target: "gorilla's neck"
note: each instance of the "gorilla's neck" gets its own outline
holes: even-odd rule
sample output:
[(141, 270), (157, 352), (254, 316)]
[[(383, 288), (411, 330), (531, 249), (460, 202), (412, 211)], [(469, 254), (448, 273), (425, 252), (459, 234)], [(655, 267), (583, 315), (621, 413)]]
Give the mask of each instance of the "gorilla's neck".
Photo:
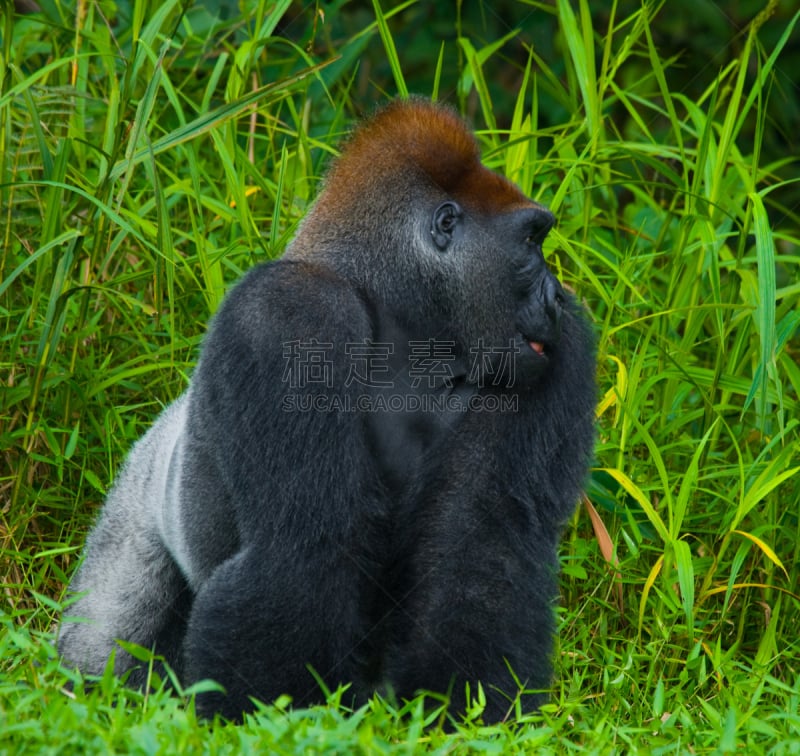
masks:
[(437, 272), (421, 267), (415, 239), (399, 240), (366, 228), (366, 223), (355, 222), (346, 229), (317, 222), (305, 223), (284, 254), (285, 259), (297, 259), (324, 269), (349, 283), (374, 314), (380, 324), (393, 324), (387, 328), (396, 334), (402, 333), (405, 340), (423, 340), (427, 339), (454, 340), (456, 336), (449, 327), (451, 306), (435, 280)]

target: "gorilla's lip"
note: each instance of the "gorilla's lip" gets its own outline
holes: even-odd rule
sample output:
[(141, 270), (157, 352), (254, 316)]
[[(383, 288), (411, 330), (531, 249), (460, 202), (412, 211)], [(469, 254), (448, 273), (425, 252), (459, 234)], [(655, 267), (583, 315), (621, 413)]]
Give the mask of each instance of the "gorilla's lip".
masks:
[(546, 357), (548, 350), (548, 344), (544, 341), (530, 337), (522, 333), (519, 333), (519, 338), (532, 352), (541, 357)]

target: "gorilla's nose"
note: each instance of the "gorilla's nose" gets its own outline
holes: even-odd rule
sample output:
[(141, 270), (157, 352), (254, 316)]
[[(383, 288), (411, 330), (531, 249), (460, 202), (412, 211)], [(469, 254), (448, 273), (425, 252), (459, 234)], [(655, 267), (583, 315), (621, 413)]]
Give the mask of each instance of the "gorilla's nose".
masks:
[(563, 291), (559, 282), (549, 271), (545, 276), (542, 287), (541, 298), (547, 315), (553, 328), (555, 338), (559, 337), (560, 333), (562, 310), (564, 302), (564, 296)]

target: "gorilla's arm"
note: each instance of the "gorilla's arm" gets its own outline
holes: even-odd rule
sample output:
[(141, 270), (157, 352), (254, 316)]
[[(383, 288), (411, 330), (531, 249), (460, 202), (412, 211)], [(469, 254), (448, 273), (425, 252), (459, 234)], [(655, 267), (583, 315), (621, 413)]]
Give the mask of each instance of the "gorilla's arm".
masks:
[[(310, 264), (284, 261), (253, 270), (230, 294), (216, 317), (191, 386), (186, 458), (206, 460), (214, 468), (210, 477), (222, 482), (239, 545), (234, 554), (216, 566), (198, 588), (185, 642), (187, 680), (214, 679), (228, 689), (228, 697), (207, 694), (199, 703), (201, 710), (236, 717), (249, 707), (248, 694), (268, 701), (288, 692), (297, 706), (319, 698), (319, 688), (306, 665), (310, 665), (330, 686), (351, 681), (359, 690), (359, 664), (368, 653), (370, 597), (377, 581), (372, 573), (386, 512), (377, 463), (365, 437), (363, 416), (352, 409), (365, 386), (346, 382), (351, 365), (345, 346), (375, 336), (370, 310), (349, 285)], [(198, 521), (196, 509), (186, 502), (181, 529), (190, 536), (186, 551), (199, 566), (206, 562), (205, 544), (211, 528)]]
[[(430, 469), (420, 501), (411, 513), (417, 546), (407, 549), (415, 556), (405, 567), (408, 579), (397, 616), (397, 634), (387, 665), (397, 693), (408, 698), (418, 690), (449, 691), (454, 711), (464, 711), (465, 682), (470, 684), (473, 695), (480, 680), (487, 697), (486, 721), (498, 721), (510, 712), (515, 691), (544, 691), (550, 687), (552, 638), (554, 629), (553, 607), (557, 597), (557, 545), (563, 526), (574, 509), (591, 455), (594, 416), (593, 339), (584, 318), (566, 315), (562, 343), (549, 354), (551, 373), (532, 390), (521, 386), (509, 393), (518, 401), (516, 412), (469, 412), (450, 441), (446, 464)], [(522, 711), (530, 711), (546, 699), (542, 692), (523, 695)]]

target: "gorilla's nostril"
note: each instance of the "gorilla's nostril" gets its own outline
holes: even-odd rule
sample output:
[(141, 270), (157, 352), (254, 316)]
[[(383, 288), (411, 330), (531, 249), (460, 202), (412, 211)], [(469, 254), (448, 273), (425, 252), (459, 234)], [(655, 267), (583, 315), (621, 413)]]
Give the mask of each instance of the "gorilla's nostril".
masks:
[(548, 273), (544, 279), (542, 289), (542, 299), (546, 311), (553, 324), (557, 327), (560, 323), (561, 316), (564, 299), (563, 293), (559, 284), (555, 277)]

